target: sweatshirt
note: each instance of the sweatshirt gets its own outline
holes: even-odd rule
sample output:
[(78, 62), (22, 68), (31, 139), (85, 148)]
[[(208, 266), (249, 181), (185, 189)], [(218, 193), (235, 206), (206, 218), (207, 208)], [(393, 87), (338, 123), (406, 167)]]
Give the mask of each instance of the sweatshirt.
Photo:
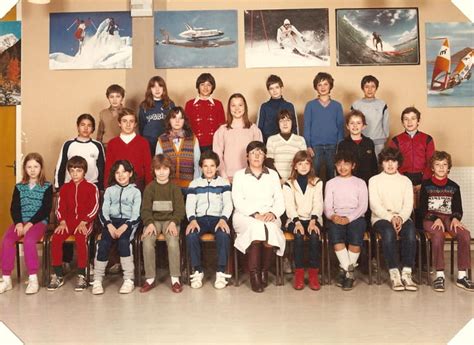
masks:
[(361, 111), (366, 116), (367, 127), (361, 132), (366, 136), (373, 140), (375, 144), (384, 144), (389, 136), (389, 116), (388, 107), (384, 101), (380, 99), (374, 98), (368, 99), (364, 98), (354, 102), (350, 108)]
[(329, 220), (334, 215), (347, 217), (351, 222), (363, 216), (367, 210), (368, 206), (368, 192), (366, 183), (361, 179), (354, 176), (346, 177), (337, 176), (327, 182), (325, 190), (324, 209), (324, 213)]
[(163, 184), (158, 183), (155, 179), (146, 186), (143, 196), (141, 211), (141, 217), (145, 227), (154, 222), (155, 221), (172, 221), (179, 226), (181, 221), (185, 215), (185, 208), (183, 198), (183, 196), (179, 187), (170, 182)]

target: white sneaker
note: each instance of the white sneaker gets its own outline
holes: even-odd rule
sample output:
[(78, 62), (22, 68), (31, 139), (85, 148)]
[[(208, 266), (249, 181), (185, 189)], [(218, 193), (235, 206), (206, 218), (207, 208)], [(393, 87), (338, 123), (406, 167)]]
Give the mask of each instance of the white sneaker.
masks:
[(12, 289), (12, 282), (11, 280), (8, 282), (4, 281), (0, 282), (0, 294)]
[(196, 271), (190, 276), (191, 280), (191, 287), (195, 289), (200, 288), (201, 288), (203, 284), (202, 281), (204, 276), (203, 272)]
[(401, 279), (402, 282), (406, 290), (411, 291), (417, 291), (418, 289), (417, 285), (413, 282), (412, 278), (412, 274), (411, 272), (402, 270)]
[(214, 285), (215, 288), (218, 289), (222, 289), (226, 287), (228, 283), (226, 279), (228, 279), (232, 277), (232, 275), (224, 273), (225, 272), (217, 272), (216, 275), (216, 279)]
[(130, 279), (125, 279), (119, 291), (120, 294), (126, 294), (131, 293), (134, 289), (135, 288), (134, 281)]
[(103, 286), (101, 281), (94, 280), (92, 286), (92, 294), (95, 295), (99, 295), (104, 293), (104, 291)]
[(37, 279), (30, 279), (29, 278), (27, 287), (25, 291), (26, 294), (29, 295), (38, 293), (39, 289), (39, 284)]
[(392, 290), (397, 291), (401, 291), (405, 290), (405, 286), (403, 284), (401, 280), (400, 273), (398, 269), (391, 269), (389, 270), (392, 289)]

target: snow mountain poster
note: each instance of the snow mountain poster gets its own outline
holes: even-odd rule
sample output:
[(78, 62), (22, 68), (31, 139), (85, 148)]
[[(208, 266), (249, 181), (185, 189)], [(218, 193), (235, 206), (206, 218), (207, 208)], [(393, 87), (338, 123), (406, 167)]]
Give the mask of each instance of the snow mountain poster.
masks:
[(474, 24), (466, 22), (464, 23), (451, 22), (451, 23), (425, 23), (426, 39), (426, 80), (428, 104), (429, 107), (444, 107), (459, 106), (470, 107), (474, 106), (474, 78), (472, 78), (474, 59)]
[(130, 12), (78, 12), (74, 13), (50, 13), (50, 43), (49, 66), (51, 70), (68, 69), (105, 69), (132, 68), (132, 24)]
[(21, 102), (21, 22), (17, 21), (2, 21), (0, 24), (0, 106), (19, 105)]
[(380, 8), (378, 9), (336, 9), (336, 34), (337, 56), (337, 65), (398, 65), (419, 64), (419, 41), (418, 8)]
[(329, 52), (329, 32), (328, 9), (291, 9), (287, 10), (248, 10), (244, 12), (245, 35), (246, 68), (271, 67), (330, 66)]
[(238, 67), (238, 61), (237, 10), (220, 10), (218, 11), (157, 11), (154, 15), (154, 29), (155, 41), (154, 56), (155, 68), (187, 68), (220, 67)]

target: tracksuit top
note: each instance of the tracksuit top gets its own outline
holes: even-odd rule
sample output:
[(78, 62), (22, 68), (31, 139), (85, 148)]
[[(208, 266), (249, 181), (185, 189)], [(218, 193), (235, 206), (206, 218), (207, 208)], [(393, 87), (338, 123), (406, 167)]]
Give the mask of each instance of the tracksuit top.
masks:
[(118, 184), (113, 185), (107, 188), (104, 194), (104, 199), (99, 217), (101, 222), (104, 227), (113, 222), (112, 219), (126, 219), (126, 223), (129, 229), (139, 224), (140, 219), (141, 197), (141, 191), (132, 183), (125, 186), (122, 186)]

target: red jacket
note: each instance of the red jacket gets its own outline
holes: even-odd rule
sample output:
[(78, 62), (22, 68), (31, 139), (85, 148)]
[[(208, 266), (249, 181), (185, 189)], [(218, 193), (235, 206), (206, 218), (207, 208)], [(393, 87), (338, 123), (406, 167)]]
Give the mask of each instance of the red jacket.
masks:
[(188, 101), (185, 106), (185, 111), (190, 121), (190, 124), (194, 134), (198, 139), (200, 146), (212, 146), (213, 140), (213, 136), (216, 131), (225, 121), (225, 115), (222, 103), (218, 100), (214, 99), (204, 100), (197, 98)]
[(128, 160), (133, 166), (135, 174), (137, 187), (143, 192), (145, 185), (152, 181), (151, 170), (151, 156), (149, 142), (144, 138), (137, 134), (127, 145), (119, 136), (115, 137), (109, 141), (107, 145), (106, 158), (104, 177), (104, 187), (108, 187), (108, 179), (112, 165), (118, 160)]
[(81, 221), (83, 221), (89, 224), (92, 223), (96, 216), (99, 208), (99, 195), (97, 187), (93, 184), (83, 179), (77, 186), (72, 180), (61, 187), (59, 192), (58, 205), (56, 212), (56, 215), (59, 222), (65, 220), (70, 234), (74, 231)]
[(418, 130), (412, 139), (406, 131), (392, 138), (389, 145), (391, 147), (397, 148), (401, 151), (403, 158), (403, 163), (399, 170), (400, 173), (423, 173), (423, 180), (431, 178), (432, 173), (429, 161), (434, 152), (435, 148), (433, 138), (429, 135)]

